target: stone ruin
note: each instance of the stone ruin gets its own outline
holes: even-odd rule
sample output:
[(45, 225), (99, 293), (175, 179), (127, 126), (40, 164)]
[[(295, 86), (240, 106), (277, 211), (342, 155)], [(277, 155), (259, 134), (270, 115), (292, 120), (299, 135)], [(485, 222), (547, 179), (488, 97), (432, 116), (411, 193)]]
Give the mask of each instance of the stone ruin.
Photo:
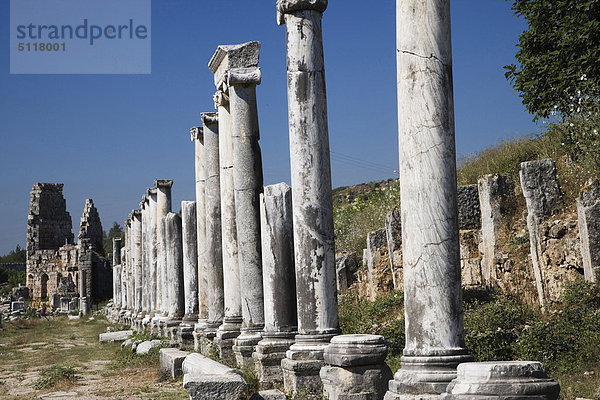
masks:
[[(115, 241), (113, 300), (105, 310), (110, 319), (129, 325), (135, 330), (148, 330), (184, 345), (193, 343), (195, 353), (161, 348), (161, 367), (173, 376), (183, 374), (183, 384), (192, 399), (238, 400), (247, 384), (236, 370), (206, 357), (216, 355), (237, 368), (255, 367), (261, 391), (252, 398), (284, 399), (308, 390), (334, 400), (367, 399), (371, 400), (504, 398), (536, 398), (554, 400), (558, 395), (558, 384), (546, 377), (542, 365), (535, 362), (474, 363), (464, 341), (460, 271), (467, 258), (473, 281), (486, 282), (499, 275), (497, 256), (480, 263), (475, 253), (463, 258), (460, 238), (469, 236), (472, 246), (478, 243), (479, 230), (488, 248), (496, 249), (495, 234), (501, 228), (502, 208), (510, 204), (505, 178), (484, 178), (480, 185), (457, 189), (456, 182), (451, 66), (449, 0), (410, 0), (398, 2), (398, 102), (399, 112), (401, 205), (386, 218), (386, 228), (369, 235), (366, 259), (368, 279), (381, 282), (367, 294), (375, 297), (380, 286), (405, 288), (406, 342), (401, 368), (394, 374), (385, 363), (388, 343), (379, 335), (340, 335), (337, 307), (337, 289), (346, 290), (358, 265), (355, 255), (335, 255), (327, 115), (321, 22), (328, 0), (278, 0), (276, 21), (286, 27), (289, 125), (292, 185), (280, 184), (263, 187), (256, 90), (261, 81), (258, 42), (219, 46), (208, 66), (214, 75), (216, 112), (201, 114), (203, 126), (190, 129), (195, 155), (196, 201), (181, 203), (181, 215), (172, 212), (170, 180), (155, 180), (125, 223), (126, 236), (121, 250)], [(597, 204), (586, 195), (580, 199), (581, 219), (588, 220)], [(385, 283), (375, 265), (384, 266), (392, 278)], [(532, 218), (540, 233), (547, 214)], [(110, 333), (125, 340), (132, 331)], [(590, 236), (598, 234), (588, 222)], [(486, 184), (491, 195), (481, 193)]]
[(91, 301), (100, 299), (111, 291), (111, 279), (109, 262), (101, 255), (102, 243), (102, 227), (98, 213), (91, 199), (87, 199), (82, 217), (78, 243), (74, 244), (71, 218), (66, 209), (66, 202), (63, 196), (63, 184), (36, 183), (31, 192), (30, 206), (27, 227), (27, 250), (26, 273), (27, 284), (33, 304), (38, 306), (44, 303), (65, 312), (77, 310), (87, 311)]

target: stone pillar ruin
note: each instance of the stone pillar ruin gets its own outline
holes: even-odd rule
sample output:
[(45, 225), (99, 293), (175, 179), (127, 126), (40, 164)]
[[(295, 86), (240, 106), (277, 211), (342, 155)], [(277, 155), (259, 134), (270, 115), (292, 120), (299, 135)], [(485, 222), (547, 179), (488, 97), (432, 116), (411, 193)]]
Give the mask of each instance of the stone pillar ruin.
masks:
[[(219, 127), (219, 151), (222, 237), (222, 252), (225, 314), (223, 324), (219, 327), (215, 341), (219, 348), (221, 357), (225, 359), (233, 356), (232, 348), (235, 338), (239, 335), (242, 322), (242, 315), (237, 235), (236, 216), (233, 169), (233, 143), (231, 133), (231, 121), (229, 95), (229, 90), (227, 82), (227, 73), (229, 69), (247, 66), (244, 56), (247, 49), (253, 45), (248, 43), (243, 45), (225, 46), (219, 46), (209, 63), (209, 69), (214, 73), (214, 81), (217, 91), (214, 97), (216, 107), (218, 111)], [(254, 64), (258, 65), (258, 59)]]
[(166, 256), (165, 246), (166, 242), (164, 230), (163, 220), (171, 210), (171, 192), (173, 180), (155, 180), (154, 185), (157, 190), (157, 214), (156, 218), (157, 228), (157, 235), (156, 239), (157, 243), (157, 311), (159, 314), (159, 318), (168, 316), (168, 300), (167, 281)]
[[(127, 297), (126, 276), (126, 272), (128, 267), (127, 264), (127, 255), (126, 246), (121, 248), (121, 272), (120, 276), (121, 282), (120, 281), (121, 289), (121, 306), (120, 308), (122, 312), (127, 309)], [(119, 315), (121, 316), (124, 314), (122, 313)], [(126, 237), (125, 242), (126, 244)]]
[(502, 262), (497, 257), (500, 243), (498, 243), (499, 234), (507, 225), (507, 219), (515, 212), (516, 204), (514, 193), (514, 183), (509, 175), (496, 174), (494, 175), (486, 175), (479, 178), (478, 183), (479, 203), (481, 211), (481, 243), (482, 257), (481, 268), (483, 284), (490, 288), (497, 279), (497, 266)]
[(184, 300), (184, 314), (183, 321), (188, 323), (193, 322), (190, 326), (198, 320), (198, 265), (197, 236), (196, 232), (197, 222), (196, 207), (198, 202), (190, 201), (181, 201), (182, 232), (183, 272)]
[(323, 352), (332, 337), (339, 332), (337, 305), (331, 176), (321, 19), (328, 1), (278, 0), (277, 5), (278, 24), (286, 24), (288, 108), (290, 143), (296, 274), (296, 287), (298, 311), (298, 335), (282, 363), (285, 391), (295, 393), (302, 387), (318, 391), (323, 390), (319, 372), (323, 364)]
[(578, 223), (585, 280), (592, 282), (600, 281), (600, 181), (596, 180), (588, 182), (582, 190), (577, 200)]
[(133, 285), (131, 277), (132, 277), (133, 264), (132, 245), (132, 237), (133, 233), (131, 227), (131, 216), (129, 216), (125, 223), (126, 254), (126, 272), (125, 276), (126, 286), (126, 300), (125, 302), (127, 311), (132, 311), (134, 302), (133, 297)]
[(198, 323), (204, 324), (208, 317), (208, 306), (207, 308), (208, 292), (205, 254), (206, 250), (206, 226), (205, 195), (206, 176), (204, 136), (202, 127), (194, 127), (190, 129), (191, 140), (194, 144), (195, 150), (195, 178), (196, 200), (196, 212), (197, 220), (196, 224), (197, 242), (197, 266), (198, 270), (197, 277), (197, 283)]
[(320, 372), (321, 379), (323, 380), (324, 392), (328, 400), (367, 399), (382, 399), (386, 392), (388, 381), (393, 377), (392, 372), (385, 362), (387, 351), (387, 344), (383, 336), (358, 334), (356, 335), (341, 335), (334, 337), (324, 353), (325, 365)]
[(166, 286), (168, 294), (168, 301), (167, 305), (168, 317), (173, 325), (177, 324), (182, 318), (184, 314), (183, 265), (182, 232), (182, 218), (177, 214), (173, 213), (169, 213), (163, 218), (166, 259)]
[(131, 214), (132, 223), (133, 239), (134, 263), (133, 268), (133, 281), (135, 290), (134, 295), (134, 311), (137, 313), (141, 313), (142, 309), (142, 295), (143, 291), (142, 284), (142, 218), (141, 210), (133, 210)]
[(456, 377), (456, 368), (459, 363), (474, 360), (466, 349), (464, 338), (458, 222), (452, 68), (449, 0), (398, 0), (396, 5), (397, 17), (397, 78), (401, 208), (406, 330), (406, 342), (401, 361), (402, 365), (389, 385), (385, 400), (403, 399), (412, 395), (422, 399), (433, 398), (443, 392), (450, 381)]
[(253, 356), (259, 383), (261, 389), (270, 389), (275, 385), (281, 385), (283, 381), (283, 373), (281, 367), (281, 362), (285, 357), (286, 352), (294, 342), (294, 337), (297, 331), (296, 289), (294, 255), (293, 226), (291, 189), (285, 182), (264, 187), (264, 192), (260, 197), (260, 213), (261, 223), (263, 282), (264, 294), (264, 310), (265, 322), (263, 338), (258, 344)]
[(254, 65), (258, 59), (259, 43), (250, 47), (244, 58), (243, 67), (229, 69), (228, 77), (231, 123), (231, 133), (233, 148), (233, 166), (238, 252), (238, 261), (240, 272), (240, 286), (243, 322), (240, 335), (236, 339), (233, 349), (239, 366), (252, 365), (252, 355), (258, 342), (262, 339), (261, 332), (264, 327), (264, 313), (259, 206), (259, 196), (263, 189), (262, 161), (259, 143), (259, 131), (256, 92), (256, 85), (260, 85), (261, 77), (260, 69)]
[(149, 246), (151, 243), (149, 239), (149, 224), (148, 220), (149, 212), (149, 201), (147, 195), (143, 194), (141, 203), (140, 203), (142, 226), (141, 238), (142, 252), (142, 311), (144, 314), (144, 323), (149, 322), (149, 310), (150, 312), (149, 303), (150, 303), (149, 282), (150, 269), (149, 268), (149, 253), (150, 249)]
[(217, 330), (223, 322), (224, 314), (224, 294), (221, 220), (221, 200), (219, 155), (220, 125), (217, 113), (202, 113), (201, 117), (204, 125), (204, 133), (205, 171), (206, 175), (205, 192), (206, 230), (205, 261), (206, 265), (205, 270), (207, 285), (207, 298), (208, 317), (206, 322), (197, 326), (197, 330), (202, 330), (202, 338), (213, 340)]
[(156, 313), (157, 307), (157, 219), (156, 221), (157, 213), (157, 188), (147, 188), (147, 194), (149, 203), (148, 228), (148, 244), (149, 248), (148, 265), (150, 270), (149, 277), (149, 284), (148, 288), (150, 301), (149, 306), (152, 317)]
[(563, 204), (563, 197), (558, 180), (556, 168), (554, 161), (550, 159), (538, 160), (521, 163), (520, 178), (523, 195), (525, 197), (527, 208), (527, 224), (529, 233), (532, 264), (537, 288), (540, 305), (544, 306), (549, 299), (546, 283), (548, 278), (543, 267), (542, 252), (539, 228), (542, 221), (551, 215)]

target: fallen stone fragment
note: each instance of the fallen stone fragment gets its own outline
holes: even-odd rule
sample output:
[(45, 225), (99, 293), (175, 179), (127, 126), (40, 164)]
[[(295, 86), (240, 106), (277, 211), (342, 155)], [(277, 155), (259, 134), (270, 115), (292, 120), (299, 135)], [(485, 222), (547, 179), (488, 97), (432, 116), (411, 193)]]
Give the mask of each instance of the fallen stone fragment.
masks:
[(173, 379), (177, 378), (183, 374), (182, 367), (183, 362), (186, 356), (187, 356), (191, 353), (172, 348), (162, 348), (159, 352), (159, 356), (160, 360), (161, 370), (170, 374)]
[(184, 389), (190, 394), (190, 400), (238, 400), (245, 389), (247, 385), (243, 378), (235, 370), (197, 353), (192, 353), (185, 358), (182, 365), (182, 369), (184, 374), (183, 383)]
[(127, 331), (122, 331), (102, 333), (99, 336), (99, 343), (105, 343), (122, 342), (132, 337), (133, 333), (133, 330), (125, 330)]
[(273, 389), (273, 390), (260, 391), (260, 392), (253, 394), (250, 400), (285, 400), (287, 399), (286, 395), (282, 392), (278, 390)]
[(136, 353), (140, 355), (147, 354), (148, 354), (151, 349), (157, 347), (161, 346), (163, 342), (160, 340), (152, 340), (150, 341), (145, 341), (139, 344), (136, 349)]

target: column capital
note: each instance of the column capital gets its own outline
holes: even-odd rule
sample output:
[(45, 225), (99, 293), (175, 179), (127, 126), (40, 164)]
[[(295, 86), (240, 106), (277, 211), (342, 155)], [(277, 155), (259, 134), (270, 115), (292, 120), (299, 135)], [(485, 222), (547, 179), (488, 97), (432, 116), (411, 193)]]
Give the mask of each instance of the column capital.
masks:
[(190, 129), (191, 141), (193, 142), (197, 140), (203, 140), (203, 127), (199, 126), (197, 127), (193, 127)]
[(131, 213), (130, 215), (129, 213), (128, 218), (125, 222), (125, 226), (127, 227), (131, 227)]
[(139, 210), (132, 210), (131, 214), (131, 219), (141, 219), (141, 210), (137, 209)]
[(209, 68), (214, 74), (214, 82), (216, 87), (220, 88), (222, 83), (226, 81), (226, 74), (229, 69), (254, 67), (258, 66), (260, 45), (259, 41), (254, 41), (245, 43), (233, 45), (219, 45), (216, 51), (208, 64)]
[(204, 125), (205, 126), (218, 124), (218, 113), (212, 112), (209, 112), (205, 113), (201, 113), (201, 118)]
[(314, 10), (323, 13), (326, 9), (328, 5), (328, 0), (278, 0), (276, 4), (277, 10), (277, 22), (279, 26), (285, 24), (285, 20), (284, 15), (295, 11)]
[(238, 68), (229, 70), (227, 76), (227, 82), (229, 86), (246, 85), (260, 85), (261, 81), (261, 71), (259, 67), (251, 67), (249, 68)]
[(147, 195), (145, 193), (143, 196), (142, 194), (142, 199), (140, 203), (140, 209), (143, 210), (145, 209), (147, 203), (148, 205), (149, 203), (149, 199)]
[(162, 188), (171, 189), (173, 184), (173, 180), (162, 180), (156, 179), (154, 183), (156, 188)]
[(213, 100), (215, 105), (215, 109), (217, 109), (222, 106), (224, 107), (228, 105), (229, 103), (229, 97), (227, 93), (222, 90), (218, 90), (213, 96)]
[(149, 197), (156, 196), (157, 194), (157, 188), (155, 187), (151, 188), (148, 188), (147, 190), (147, 194)]

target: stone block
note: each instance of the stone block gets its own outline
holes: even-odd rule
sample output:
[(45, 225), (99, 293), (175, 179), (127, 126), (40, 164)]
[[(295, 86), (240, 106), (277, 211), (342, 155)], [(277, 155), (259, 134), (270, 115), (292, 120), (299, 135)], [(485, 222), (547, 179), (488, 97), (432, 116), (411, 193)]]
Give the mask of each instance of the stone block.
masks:
[(396, 207), (386, 215), (385, 226), (390, 263), (390, 267), (392, 272), (394, 288), (396, 289), (403, 290), (402, 240), (402, 236), (401, 213), (400, 209)]
[(244, 380), (240, 375), (234, 374), (226, 374), (222, 375), (210, 374), (202, 374), (198, 375), (192, 374), (185, 374), (183, 380), (183, 386), (190, 396), (190, 400), (239, 400), (241, 395), (247, 386)]
[(136, 349), (136, 353), (141, 355), (149, 353), (151, 349), (161, 346), (164, 343), (160, 340), (152, 340), (150, 341), (144, 341), (138, 345)]
[(190, 353), (173, 348), (163, 348), (159, 350), (159, 355), (161, 370), (170, 374), (173, 379), (177, 378), (183, 374), (182, 365), (184, 360)]
[(202, 355), (197, 353), (191, 353), (183, 360), (182, 369), (184, 374), (200, 375), (203, 374), (214, 374), (218, 375), (229, 374), (236, 374), (236, 370)]
[(507, 361), (505, 362), (476, 362), (459, 364), (457, 368), (457, 378), (452, 381), (440, 398), (446, 400), (468, 400), (472, 399), (501, 400), (534, 399), (555, 400), (559, 397), (560, 388), (558, 383), (548, 378), (541, 363), (529, 361)]
[(133, 336), (133, 330), (125, 330), (127, 331), (108, 332), (99, 334), (99, 342), (104, 343), (121, 342), (127, 340)]
[(20, 311), (24, 311), (25, 309), (25, 302), (23, 301), (13, 301), (11, 304), (11, 311), (13, 312)]
[(367, 235), (367, 249), (366, 256), (369, 286), (369, 297), (373, 301), (378, 295), (389, 292), (394, 289), (393, 278), (390, 266), (387, 244), (387, 237), (385, 228), (372, 232)]
[(583, 261), (584, 275), (586, 280), (592, 282), (600, 280), (600, 181), (596, 181), (588, 182), (581, 192), (577, 201), (578, 223), (582, 257)]
[(357, 259), (356, 254), (346, 252), (336, 253), (336, 270), (337, 288), (338, 294), (341, 294), (347, 290), (352, 284), (356, 279), (356, 272), (358, 268), (358, 263)]
[(478, 186), (474, 183), (473, 185), (459, 186), (457, 189), (459, 230), (481, 229), (481, 213), (479, 201)]
[(526, 200), (528, 213), (538, 219), (549, 217), (552, 213), (563, 205), (563, 195), (560, 186), (554, 161), (550, 159), (522, 162), (521, 164), (520, 177), (523, 194)]
[(253, 394), (250, 400), (285, 400), (287, 399), (286, 395), (282, 392), (278, 390), (268, 390), (264, 391), (260, 391), (257, 393)]

